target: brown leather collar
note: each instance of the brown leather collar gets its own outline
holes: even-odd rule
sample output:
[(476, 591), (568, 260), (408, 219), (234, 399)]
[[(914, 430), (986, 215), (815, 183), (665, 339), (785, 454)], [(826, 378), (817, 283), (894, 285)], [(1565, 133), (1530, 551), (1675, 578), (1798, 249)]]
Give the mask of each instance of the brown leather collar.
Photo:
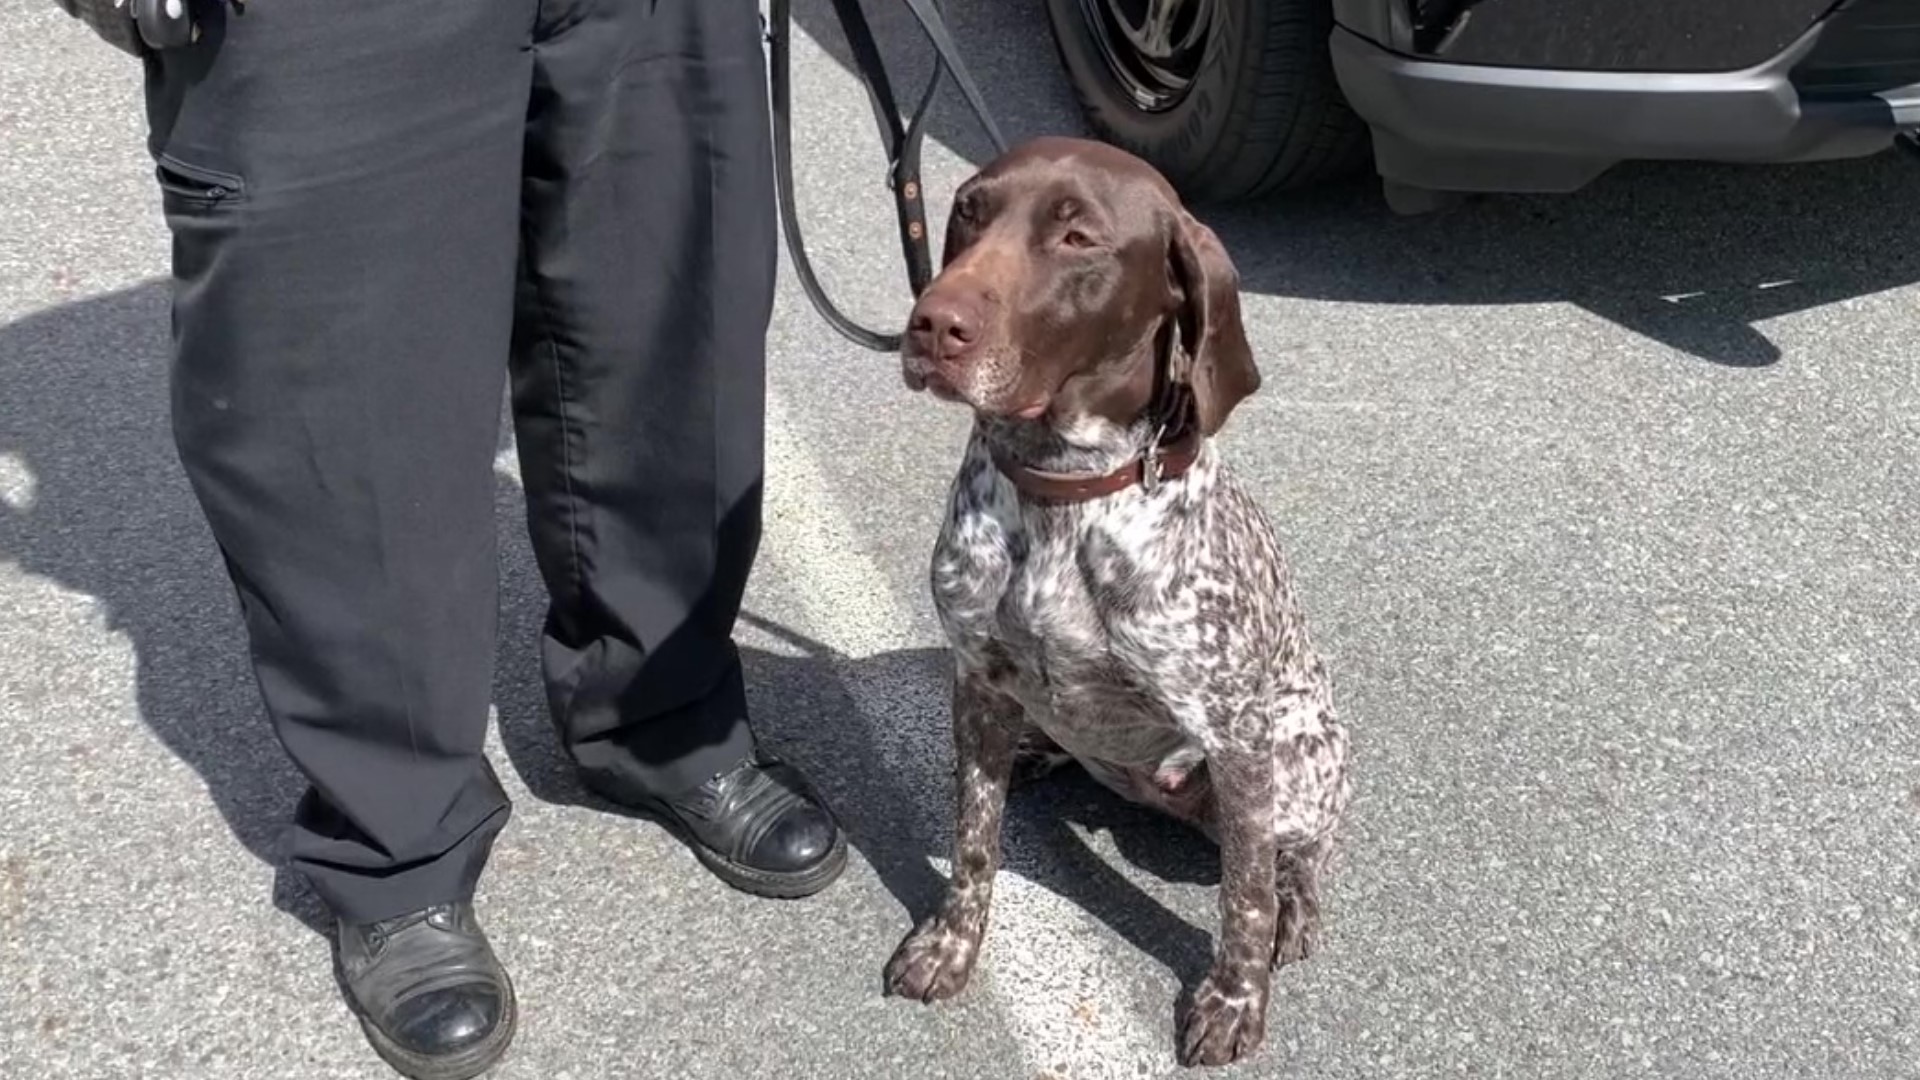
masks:
[(1190, 429), (1187, 433), (1164, 445), (1156, 444), (1114, 471), (1103, 474), (1087, 474), (1050, 472), (994, 458), (996, 467), (1026, 496), (1049, 502), (1070, 503), (1085, 502), (1117, 493), (1137, 484), (1151, 493), (1161, 481), (1175, 478), (1185, 473), (1199, 457), (1203, 441), (1198, 429)]

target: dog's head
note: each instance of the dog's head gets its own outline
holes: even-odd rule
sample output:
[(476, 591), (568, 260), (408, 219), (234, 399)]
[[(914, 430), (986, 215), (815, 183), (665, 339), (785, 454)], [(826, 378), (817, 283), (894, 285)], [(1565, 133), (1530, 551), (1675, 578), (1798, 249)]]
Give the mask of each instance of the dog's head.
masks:
[(916, 302), (901, 349), (906, 385), (966, 404), (984, 416), (1049, 421), (1062, 428), (1090, 418), (1131, 426), (1150, 406), (1159, 372), (1190, 391), (1198, 426), (1209, 435), (1219, 430), (1238, 403), (1258, 389), (1261, 379), (1242, 325), (1236, 270), (1215, 234), (1187, 211), (1166, 179), (1142, 160), (1107, 144), (1047, 137), (1019, 145), (968, 180), (956, 193), (947, 231), (942, 270)]

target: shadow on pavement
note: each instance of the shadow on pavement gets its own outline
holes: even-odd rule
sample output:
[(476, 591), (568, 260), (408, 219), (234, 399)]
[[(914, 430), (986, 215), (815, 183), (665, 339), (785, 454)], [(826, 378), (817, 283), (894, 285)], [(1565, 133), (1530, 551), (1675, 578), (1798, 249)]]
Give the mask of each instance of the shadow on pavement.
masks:
[[(38, 313), (0, 330), (0, 453), (17, 458), (33, 479), (31, 500), (17, 506), (0, 503), (0, 559), (99, 601), (108, 630), (127, 636), (135, 655), (138, 711), (155, 736), (198, 774), (235, 837), (255, 856), (280, 869), (280, 837), (304, 785), (261, 713), (231, 588), (177, 461), (170, 435), (167, 400), (167, 286), (152, 283)], [(324, 911), (299, 878), (281, 867), (274, 885), (275, 904), (318, 931), (326, 927)]]
[[(1693, 357), (1733, 367), (1763, 367), (1781, 358), (1761, 325), (1765, 320), (1920, 282), (1920, 201), (1913, 198), (1920, 168), (1900, 154), (1868, 159), (1770, 169), (1659, 163), (1625, 165), (1574, 196), (1488, 197), (1436, 215), (1402, 219), (1387, 210), (1372, 175), (1251, 205), (1200, 209), (1232, 251), (1249, 292), (1311, 300), (1418, 305), (1569, 303)], [(1086, 133), (1052, 41), (1044, 4), (1022, 0), (945, 5), (954, 36), (1009, 141), (1044, 133)], [(901, 98), (916, 101), (933, 54), (904, 4), (870, 0), (865, 5)], [(949, 81), (929, 121), (928, 136), (977, 166), (991, 158), (991, 147)], [(829, 0), (796, 0), (794, 22), (848, 72), (855, 71)], [(882, 151), (876, 135), (871, 158), (875, 201), (884, 203)], [(804, 133), (808, 102), (798, 93), (795, 130)], [(1434, 334), (1444, 333), (1446, 314), (1435, 313)], [(806, 147), (795, 138), (804, 175)]]
[[(318, 932), (329, 932), (326, 914), (300, 878), (284, 869), (279, 840), (305, 782), (286, 758), (262, 712), (229, 582), (177, 460), (167, 421), (167, 288), (156, 282), (49, 310), (0, 329), (0, 453), (18, 461), (33, 479), (31, 499), (0, 503), (0, 560), (100, 601), (108, 628), (127, 637), (136, 656), (137, 708), (152, 734), (201, 777), (230, 831), (250, 853), (276, 869), (275, 904)], [(948, 790), (920, 790), (886, 768), (872, 741), (876, 724), (898, 723), (899, 717), (863, 716), (847, 689), (848, 679), (943, 681), (946, 668), (938, 650), (909, 650), (855, 661), (749, 614), (747, 621), (793, 645), (801, 656), (743, 650), (762, 740), (808, 770), (843, 814), (852, 840), (914, 920), (932, 910), (945, 883), (927, 858), (945, 855), (952, 822)], [(1210, 844), (1169, 822), (1118, 800), (1076, 772), (1058, 775), (1014, 794), (1006, 865), (1100, 918), (1191, 982), (1208, 958), (1210, 937), (1138, 891), (1065, 826), (1111, 832), (1126, 859), (1169, 880), (1211, 882), (1218, 870)], [(546, 598), (526, 542), (520, 488), (503, 477), (496, 495), (503, 565), (501, 620), (494, 695), (504, 749), (527, 787), (539, 799), (607, 807), (581, 788), (549, 722), (536, 649)], [(930, 726), (945, 733), (944, 712)]]
[[(938, 907), (947, 879), (929, 864), (929, 857), (949, 858), (952, 832), (951, 743), (923, 749), (940, 756), (939, 787), (930, 790), (911, 787), (873, 742), (879, 726), (904, 724), (906, 717), (864, 714), (849, 684), (937, 686), (933, 700), (945, 701), (950, 664), (941, 648), (909, 649), (854, 660), (788, 629), (748, 616), (746, 620), (797, 648), (799, 656), (752, 650), (747, 657), (749, 678), (768, 705), (761, 710), (763, 729), (817, 778), (842, 815), (860, 851), (905, 910), (901, 934)], [(1169, 968), (1189, 986), (1199, 980), (1211, 956), (1211, 929), (1197, 927), (1138, 889), (1074, 832), (1109, 833), (1124, 860), (1166, 882), (1218, 884), (1218, 854), (1206, 838), (1160, 815), (1117, 798), (1077, 768), (1070, 768), (1017, 788), (1010, 794), (1003, 845), (1003, 867), (1072, 903)], [(948, 730), (944, 707), (931, 725), (944, 738)]]

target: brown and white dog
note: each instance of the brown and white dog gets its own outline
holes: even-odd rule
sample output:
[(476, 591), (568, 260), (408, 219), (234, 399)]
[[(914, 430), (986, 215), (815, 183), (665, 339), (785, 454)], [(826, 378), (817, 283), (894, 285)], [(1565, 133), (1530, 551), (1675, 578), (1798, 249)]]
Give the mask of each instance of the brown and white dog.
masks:
[(1221, 849), (1221, 926), (1214, 963), (1180, 1020), (1179, 1057), (1184, 1064), (1223, 1064), (1248, 1056), (1263, 1043), (1272, 969), (1309, 955), (1318, 929), (1321, 879), (1349, 797), (1347, 732), (1335, 717), (1329, 677), (1311, 645), (1280, 546), (1264, 513), (1231, 479), (1211, 438), (1261, 382), (1241, 321), (1237, 272), (1214, 233), (1188, 213), (1167, 181), (1143, 161), (1102, 143), (1048, 137), (1021, 145), (974, 176), (955, 193), (941, 272), (916, 303), (901, 352), (907, 386), (971, 407), (976, 419), (931, 563), (931, 587), (956, 665), (953, 705), (958, 811), (951, 884), (942, 908), (905, 938), (885, 970), (888, 992), (930, 1002), (962, 990), (980, 954), (999, 857), (1003, 807), (1017, 758), (1068, 756), (1121, 796), (1161, 808), (1209, 835)]

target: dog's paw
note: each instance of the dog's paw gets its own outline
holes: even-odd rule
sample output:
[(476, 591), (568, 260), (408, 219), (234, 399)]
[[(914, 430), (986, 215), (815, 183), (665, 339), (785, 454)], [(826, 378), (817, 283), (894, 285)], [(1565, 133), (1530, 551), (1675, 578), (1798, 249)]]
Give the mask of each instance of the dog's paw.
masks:
[(1263, 988), (1250, 988), (1242, 992), (1230, 993), (1223, 989), (1223, 981), (1210, 974), (1198, 988), (1180, 1026), (1179, 1060), (1183, 1066), (1222, 1066), (1250, 1057), (1262, 1047), (1266, 1031), (1267, 995)]
[(950, 928), (945, 921), (936, 917), (926, 921), (902, 942), (887, 965), (885, 973), (886, 992), (891, 995), (927, 1002), (954, 997), (967, 985), (979, 947), (978, 940)]
[(1277, 921), (1275, 943), (1271, 964), (1274, 968), (1310, 960), (1317, 950), (1321, 931), (1318, 911), (1282, 902)]

